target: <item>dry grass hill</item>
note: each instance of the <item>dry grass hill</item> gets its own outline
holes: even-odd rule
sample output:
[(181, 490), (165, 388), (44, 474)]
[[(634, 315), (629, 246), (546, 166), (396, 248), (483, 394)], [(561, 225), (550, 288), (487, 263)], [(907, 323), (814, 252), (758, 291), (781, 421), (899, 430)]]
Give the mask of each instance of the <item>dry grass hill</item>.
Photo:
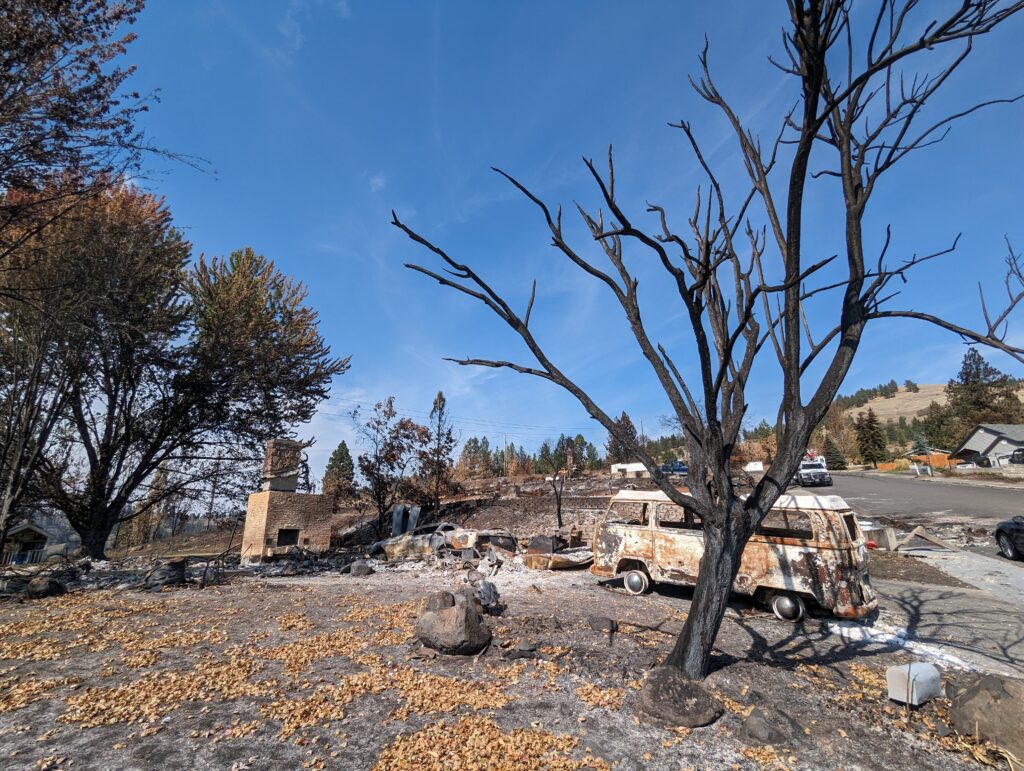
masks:
[[(882, 423), (892, 420), (897, 421), (900, 417), (904, 417), (908, 420), (922, 415), (932, 401), (942, 404), (946, 404), (945, 384), (919, 384), (919, 392), (913, 393), (908, 392), (902, 387), (894, 397), (890, 398), (879, 397), (869, 400), (866, 405), (847, 409), (843, 413), (853, 418), (860, 412), (866, 412), (869, 407), (873, 410)], [(1024, 388), (1018, 392), (1018, 397), (1024, 400)]]
[(902, 386), (896, 395), (891, 398), (877, 397), (868, 401), (866, 405), (846, 409), (843, 413), (855, 419), (858, 412), (866, 412), (869, 407), (875, 412), (881, 422), (885, 423), (889, 420), (897, 421), (901, 416), (909, 420), (915, 416), (920, 417), (933, 400), (941, 404), (946, 404), (945, 384), (919, 384), (919, 392), (913, 393), (907, 392)]

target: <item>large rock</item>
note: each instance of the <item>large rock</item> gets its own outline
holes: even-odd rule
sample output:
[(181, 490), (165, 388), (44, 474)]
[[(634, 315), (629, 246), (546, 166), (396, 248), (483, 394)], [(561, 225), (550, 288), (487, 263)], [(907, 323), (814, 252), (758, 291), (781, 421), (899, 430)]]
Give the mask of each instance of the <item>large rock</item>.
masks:
[(49, 577), (34, 577), (26, 586), (26, 596), (30, 599), (39, 599), (66, 594), (67, 588), (59, 580)]
[(657, 723), (669, 726), (700, 727), (712, 723), (720, 717), (723, 710), (721, 704), (698, 683), (690, 680), (677, 667), (661, 666), (652, 670), (648, 676), (640, 695), (640, 711)]
[(433, 593), (427, 597), (426, 604), (426, 610), (435, 612), (443, 610), (447, 608), (454, 607), (455, 603), (455, 598), (450, 592), (444, 591), (439, 591)]
[(375, 572), (373, 567), (369, 565), (366, 561), (358, 560), (351, 564), (350, 571), (351, 575), (358, 577), (367, 576), (372, 574)]
[(753, 710), (743, 723), (740, 732), (740, 738), (747, 743), (758, 745), (788, 745), (797, 737), (802, 735), (802, 729), (790, 716), (777, 710), (773, 710), (770, 715), (763, 709), (759, 707)]
[(1024, 680), (1007, 678), (994, 675), (986, 675), (955, 694), (949, 712), (952, 725), (960, 734), (979, 737), (1007, 750), (1019, 758), (1024, 758), (1024, 684)]
[(157, 590), (165, 586), (184, 585), (186, 578), (186, 567), (187, 563), (184, 558), (172, 558), (150, 571), (144, 578), (144, 588)]
[(451, 607), (425, 612), (415, 624), (415, 635), (426, 646), (444, 653), (458, 655), (471, 655), (480, 652), (490, 643), (492, 635), (489, 628), (473, 604), (465, 601), (459, 602), (456, 596), (456, 604)]

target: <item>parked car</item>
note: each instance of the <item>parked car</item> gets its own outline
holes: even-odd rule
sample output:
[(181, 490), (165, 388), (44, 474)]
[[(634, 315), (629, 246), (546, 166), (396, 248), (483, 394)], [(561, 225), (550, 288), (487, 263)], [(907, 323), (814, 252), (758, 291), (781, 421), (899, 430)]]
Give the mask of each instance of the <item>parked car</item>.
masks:
[(669, 463), (662, 464), (659, 468), (663, 473), (667, 474), (684, 475), (688, 473), (688, 466), (679, 460), (676, 460)]
[[(745, 546), (732, 590), (768, 605), (780, 620), (799, 621), (803, 616), (808, 600), (841, 618), (863, 618), (878, 605), (869, 579), (865, 538), (849, 505), (839, 496), (783, 495)], [(590, 572), (603, 577), (621, 577), (628, 594), (643, 594), (655, 583), (695, 585), (704, 549), (704, 535), (697, 515), (675, 504), (661, 491), (621, 491), (614, 496), (594, 538), (594, 563)]]
[(794, 483), (804, 487), (817, 486), (832, 486), (833, 482), (832, 478), (823, 460), (803, 460), (793, 479)]
[(1012, 464), (1024, 464), (1024, 448), (1018, 448), (1009, 456), (1008, 462)]
[(1009, 520), (1004, 521), (998, 524), (995, 531), (995, 537), (1000, 550), (1007, 559), (1016, 560), (1024, 558), (1024, 516), (1018, 515)]

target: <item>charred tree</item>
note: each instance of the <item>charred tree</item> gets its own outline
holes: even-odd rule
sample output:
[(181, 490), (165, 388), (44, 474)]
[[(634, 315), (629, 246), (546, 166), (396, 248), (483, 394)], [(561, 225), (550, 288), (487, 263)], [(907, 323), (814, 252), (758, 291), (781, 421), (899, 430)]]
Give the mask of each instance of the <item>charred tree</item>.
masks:
[[(1024, 276), (1018, 256), (1007, 258), (1006, 303), (996, 311), (982, 301), (982, 326), (975, 330), (931, 313), (895, 306), (895, 286), (923, 264), (952, 251), (957, 243), (895, 262), (888, 255), (889, 229), (882, 234), (883, 248), (869, 255), (864, 230), (867, 205), (884, 175), (909, 154), (938, 142), (954, 122), (985, 107), (1015, 99), (996, 99), (967, 105), (942, 117), (926, 119), (923, 109), (967, 58), (978, 41), (1024, 7), (1024, 3), (966, 0), (937, 18), (915, 1), (879, 0), (864, 25), (866, 9), (859, 5), (857, 23), (851, 20), (852, 3), (835, 0), (790, 0), (780, 69), (793, 79), (796, 105), (782, 116), (775, 140), (764, 146), (718, 89), (704, 48), (694, 89), (730, 125), (749, 185), (736, 199), (728, 195), (690, 123), (677, 123), (704, 181), (689, 210), (687, 233), (677, 231), (665, 206), (647, 203), (654, 233), (638, 225), (617, 196), (611, 149), (606, 172), (585, 160), (602, 202), (598, 211), (578, 210), (608, 268), (585, 256), (564, 235), (561, 208), (553, 209), (513, 177), (498, 171), (539, 209), (556, 249), (587, 275), (605, 285), (669, 401), (684, 435), (689, 462), (690, 495), (681, 494), (659, 470), (656, 461), (639, 442), (633, 449), (667, 497), (701, 517), (705, 548), (691, 611), (668, 661), (694, 680), (705, 677), (743, 547), (798, 467), (813, 429), (822, 421), (852, 363), (868, 324), (886, 318), (921, 319), (1024, 361), (1024, 348), (1006, 337), (1009, 318), (1024, 299)], [(529, 323), (538, 291), (535, 281), (522, 315), (483, 277), (393, 216), (393, 224), (442, 261), (442, 271), (410, 263), (408, 267), (483, 303), (523, 340), (535, 364), (476, 358), (455, 359), (458, 364), (505, 368), (549, 381), (571, 393), (616, 440), (629, 443), (618, 422), (548, 356)], [(774, 459), (749, 496), (741, 498), (730, 476), (730, 462), (746, 410), (745, 390), (756, 358), (765, 353), (776, 358), (782, 377)], [(674, 288), (693, 342), (689, 367), (697, 377), (684, 376), (676, 355), (652, 337), (640, 314), (638, 269), (631, 265), (634, 252), (648, 256)], [(807, 186), (820, 176), (838, 180), (844, 240), (842, 257), (813, 258), (803, 229)], [(828, 300), (832, 317), (816, 335), (807, 310), (816, 298)], [(918, 64), (937, 51), (953, 57), (934, 61), (935, 74), (924, 74)], [(812, 171), (811, 157), (828, 165)], [(819, 327), (827, 312), (812, 315)]]

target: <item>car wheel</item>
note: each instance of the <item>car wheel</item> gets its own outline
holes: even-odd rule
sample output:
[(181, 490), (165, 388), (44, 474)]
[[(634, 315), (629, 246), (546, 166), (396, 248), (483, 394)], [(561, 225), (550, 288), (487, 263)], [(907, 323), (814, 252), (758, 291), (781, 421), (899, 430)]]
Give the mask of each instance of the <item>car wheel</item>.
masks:
[(1001, 553), (1008, 559), (1015, 560), (1021, 557), (1020, 553), (1009, 537), (1004, 533), (1001, 532), (997, 534), (997, 540)]
[(632, 595), (642, 595), (648, 591), (650, 584), (649, 578), (645, 572), (641, 570), (632, 570), (623, 575), (623, 584), (626, 591)]
[(775, 593), (770, 600), (770, 606), (775, 616), (781, 620), (796, 623), (803, 619), (806, 608), (803, 600), (799, 595), (788, 593)]

